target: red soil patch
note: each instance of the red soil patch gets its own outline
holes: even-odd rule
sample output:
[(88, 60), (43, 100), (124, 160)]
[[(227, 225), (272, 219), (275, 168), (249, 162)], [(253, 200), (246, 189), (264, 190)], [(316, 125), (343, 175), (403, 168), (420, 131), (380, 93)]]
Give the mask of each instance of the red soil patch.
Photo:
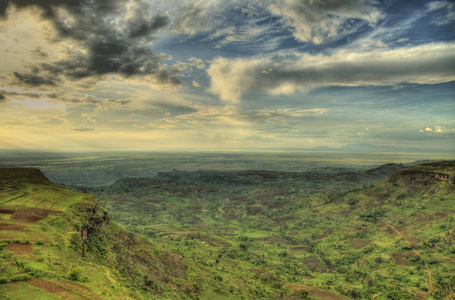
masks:
[(178, 256), (174, 254), (168, 253), (164, 254), (166, 255), (161, 256), (158, 258), (161, 263), (165, 266), (165, 271), (168, 275), (180, 278), (185, 278), (188, 267), (184, 261)]
[(354, 239), (350, 241), (353, 247), (357, 248), (355, 249), (360, 249), (368, 245), (372, 242), (371, 240), (359, 239)]
[(285, 205), (284, 203), (274, 202), (266, 202), (262, 204), (267, 205), (269, 210), (274, 209), (280, 209), (284, 207)]
[(45, 291), (63, 299), (86, 300), (87, 300), (87, 298), (74, 293), (67, 289), (55, 283), (39, 278), (38, 279), (34, 279), (26, 282), (28, 284), (41, 289)]
[(240, 218), (241, 216), (240, 214), (228, 213), (224, 213), (222, 214), (223, 218), (225, 218), (227, 220), (232, 220)]
[(15, 211), (15, 209), (5, 208), (0, 208), (0, 214), (13, 214)]
[(242, 204), (240, 203), (245, 202), (249, 200), (249, 198), (247, 197), (235, 197), (237, 198), (233, 198), (229, 199), (228, 204), (229, 205), (233, 205)]
[(355, 233), (361, 230), (359, 228), (355, 228), (355, 227), (353, 228), (345, 228), (345, 232), (348, 233)]
[(421, 222), (426, 223), (428, 223), (434, 220), (434, 217), (430, 215), (428, 215), (424, 216), (422, 219), (421, 217)]
[(408, 266), (411, 264), (403, 257), (402, 253), (397, 252), (393, 252), (395, 253), (392, 253), (392, 257), (397, 265)]
[(313, 237), (312, 236), (312, 240), (319, 240), (329, 236), (330, 234), (328, 233), (326, 234), (317, 235)]
[(323, 273), (331, 273), (334, 271), (328, 267), (317, 257), (313, 256), (309, 256), (301, 259), (304, 265), (310, 269), (311, 271), (315, 271)]
[(33, 253), (33, 249), (31, 244), (27, 244), (11, 243), (12, 244), (8, 244), (5, 249), (12, 252), (16, 255), (21, 256), (26, 256), (31, 259), (33, 259), (34, 258)]
[(183, 232), (184, 230), (178, 227), (173, 226), (169, 226), (165, 229), (172, 231), (173, 233), (174, 231), (179, 232)]
[(214, 237), (213, 237), (208, 240), (210, 240), (220, 245), (224, 246), (228, 246), (232, 245), (228, 242), (224, 240)]
[(448, 217), (450, 213), (453, 213), (453, 211), (449, 211), (451, 212), (438, 212), (434, 215), (436, 219), (444, 218)]
[(292, 216), (284, 216), (282, 217), (272, 218), (273, 221), (277, 223), (281, 223), (287, 221), (292, 220), (295, 218)]
[(189, 206), (189, 209), (194, 212), (202, 212), (202, 207), (200, 206)]
[(324, 290), (312, 287), (303, 286), (295, 284), (287, 283), (285, 284), (294, 292), (299, 292), (302, 290), (306, 290), (310, 293), (308, 294), (312, 297), (315, 297), (319, 299), (330, 300), (344, 300), (348, 299), (348, 298), (340, 296), (336, 294), (329, 291)]
[(298, 246), (294, 247), (291, 247), (290, 250), (294, 252), (294, 251), (297, 252), (302, 252), (306, 251), (307, 247), (305, 246)]
[(24, 230), (26, 226), (25, 225), (15, 224), (8, 223), (4, 222), (0, 222), (0, 231), (4, 230), (5, 231), (22, 231)]
[(63, 285), (63, 286), (83, 295), (87, 296), (92, 299), (98, 300), (102, 300), (105, 299), (97, 295), (88, 288), (87, 287), (77, 283), (69, 281), (60, 281), (59, 284)]
[(278, 243), (284, 245), (291, 246), (298, 245), (298, 244), (292, 241), (290, 241), (281, 237), (275, 236), (269, 236), (265, 238), (262, 239), (268, 241)]
[(247, 210), (247, 214), (250, 215), (257, 215), (261, 213), (262, 212), (262, 208), (260, 207), (248, 207)]
[(17, 208), (10, 218), (13, 220), (18, 220), (28, 222), (35, 223), (45, 218), (50, 215), (57, 215), (63, 212), (49, 209), (38, 208), (34, 208), (20, 207), (22, 208)]
[(262, 280), (273, 281), (278, 281), (278, 279), (267, 272), (261, 269), (252, 268), (251, 270), (250, 268), (250, 272), (254, 273), (256, 276)]

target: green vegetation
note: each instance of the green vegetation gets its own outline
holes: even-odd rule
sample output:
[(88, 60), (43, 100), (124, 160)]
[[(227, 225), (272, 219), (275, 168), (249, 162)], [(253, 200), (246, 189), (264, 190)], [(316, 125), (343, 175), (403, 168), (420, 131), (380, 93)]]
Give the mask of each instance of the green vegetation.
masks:
[[(357, 171), (342, 169), (317, 172), (223, 171), (163, 172), (152, 178), (137, 178), (123, 179), (110, 186), (84, 189), (97, 194), (102, 204), (92, 194), (76, 192), (50, 182), (38, 171), (33, 169), (0, 169), (0, 294), (7, 299), (55, 299), (59, 298), (82, 299), (368, 299), (380, 293), (375, 299), (454, 299), (455, 277), (455, 198), (453, 178), (455, 162), (422, 164), (405, 170), (402, 165), (387, 165), (367, 171)], [(426, 264), (431, 270), (434, 290), (428, 295), (424, 295), (430, 288)]]
[[(36, 169), (0, 169), (0, 197), (3, 201), (0, 207), (0, 247), (0, 294), (9, 299), (56, 299), (60, 297), (72, 299), (135, 299), (148, 298), (152, 296), (177, 297), (180, 291), (174, 292), (170, 284), (187, 284), (185, 262), (162, 247), (136, 235), (110, 222), (107, 212), (93, 195), (76, 192), (50, 182)], [(84, 231), (88, 237), (83, 241)]]
[[(161, 173), (154, 178), (133, 178), (120, 180), (110, 187), (93, 188), (110, 212), (113, 219), (139, 234), (152, 238), (155, 242), (165, 244), (173, 252), (202, 266), (222, 271), (224, 277), (232, 277), (237, 284), (234, 290), (248, 298), (255, 298), (245, 278), (268, 287), (261, 290), (262, 297), (271, 298), (282, 296), (297, 297), (299, 290), (306, 290), (310, 297), (323, 299), (340, 295), (356, 299), (370, 299), (374, 294), (383, 293), (375, 299), (412, 299), (428, 291), (429, 285), (425, 261), (435, 273), (444, 272), (447, 283), (455, 268), (452, 241), (455, 237), (453, 230), (455, 219), (453, 183), (435, 177), (433, 173), (452, 175), (454, 162), (421, 165), (406, 169), (399, 165), (388, 165), (362, 172), (346, 170), (300, 173), (260, 171), (202, 171), (190, 172), (176, 171)], [(417, 257), (410, 246), (396, 233), (387, 226), (384, 220), (389, 220), (422, 254)], [(435, 284), (434, 299), (447, 297), (448, 293)], [(205, 291), (215, 283), (206, 278)], [(317, 294), (323, 289), (330, 291), (331, 296)], [(393, 174), (390, 178), (373, 185), (372, 183)]]

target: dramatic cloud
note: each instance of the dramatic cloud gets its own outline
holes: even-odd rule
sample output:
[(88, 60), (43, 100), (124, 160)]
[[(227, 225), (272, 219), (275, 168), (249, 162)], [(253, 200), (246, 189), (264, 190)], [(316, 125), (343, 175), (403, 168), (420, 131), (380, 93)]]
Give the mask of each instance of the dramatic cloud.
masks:
[(209, 31), (210, 27), (211, 21), (208, 14), (208, 6), (205, 1), (200, 0), (195, 2), (188, 2), (181, 6), (173, 19), (174, 20), (171, 25), (171, 29), (179, 33), (188, 34), (193, 35), (199, 32)]
[(250, 147), (261, 148), (276, 147), (301, 148), (310, 142), (312, 147), (350, 143), (393, 144), (408, 143), (416, 147), (453, 149), (454, 128), (455, 48), (453, 29), (455, 4), (448, 0), (424, 1), (334, 0), (85, 0), (7, 0), (0, 3), (0, 147), (14, 148), (29, 147), (45, 149), (156, 149), (160, 147), (239, 148)]
[(84, 132), (94, 131), (94, 128), (80, 127), (78, 128), (74, 128), (71, 130), (75, 131)]
[(272, 95), (291, 94), (298, 90), (305, 91), (324, 86), (357, 86), (392, 85), (403, 83), (436, 84), (455, 80), (453, 69), (455, 62), (455, 44), (429, 44), (427, 45), (393, 49), (395, 50), (379, 49), (366, 52), (349, 52), (342, 50), (335, 51), (332, 55), (315, 55), (296, 53), (274, 57), (264, 57), (245, 59), (234, 59), (218, 58), (214, 60), (207, 72), (211, 79), (211, 92), (218, 95), (222, 100), (236, 103), (243, 93), (251, 89), (255, 89), (266, 92)]
[(311, 42), (317, 44), (324, 42), (326, 40), (351, 32), (354, 26), (352, 20), (360, 20), (373, 27), (383, 16), (379, 9), (376, 6), (377, 2), (373, 0), (322, 0), (318, 1), (308, 0), (272, 0), (269, 6), (271, 13), (282, 17), (285, 24), (294, 29), (294, 37), (298, 40), (304, 42)]
[(445, 1), (435, 1), (427, 4), (428, 10), (430, 12), (440, 10), (447, 10), (446, 14), (441, 16), (441, 15), (437, 17), (434, 21), (435, 24), (440, 25), (446, 25), (455, 22), (455, 5), (453, 2)]
[[(153, 35), (168, 24), (169, 20), (167, 15), (158, 11), (153, 12), (147, 3), (139, 0), (93, 1), (59, 1), (55, 0), (41, 1), (14, 0), (10, 2), (12, 7), (20, 8), (30, 6), (38, 6), (42, 11), (42, 17), (51, 21), (56, 32), (56, 36), (50, 37), (51, 41), (65, 48), (62, 56), (42, 62), (28, 65), (31, 74), (13, 74), (20, 82), (32, 85), (55, 85), (56, 79), (62, 76), (68, 79), (72, 80), (109, 74), (117, 74), (125, 77), (140, 76), (152, 76), (157, 83), (174, 85), (180, 82), (172, 73), (160, 64), (167, 56), (158, 55), (150, 48)], [(7, 18), (9, 11), (4, 4), (0, 9), (0, 14)], [(46, 58), (47, 54), (41, 50), (37, 53), (42, 58)]]
[(22, 83), (33, 86), (49, 85), (51, 86), (55, 85), (58, 80), (49, 76), (45, 76), (32, 74), (22, 74), (17, 72), (13, 72), (14, 76)]

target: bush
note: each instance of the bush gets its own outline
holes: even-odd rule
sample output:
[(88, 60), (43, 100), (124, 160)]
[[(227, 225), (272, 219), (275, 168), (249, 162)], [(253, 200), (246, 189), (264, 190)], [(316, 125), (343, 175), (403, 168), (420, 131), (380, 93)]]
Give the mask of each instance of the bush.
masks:
[(305, 300), (309, 299), (309, 293), (306, 289), (302, 289), (299, 293), (301, 298)]
[(33, 278), (30, 275), (26, 274), (19, 274), (21, 275), (16, 275), (11, 277), (10, 280), (11, 282), (26, 281), (30, 280)]
[(81, 251), (82, 253), (82, 245), (83, 241), (82, 238), (79, 233), (72, 233), (69, 240), (69, 247), (75, 251), (80, 253)]
[(84, 269), (79, 267), (77, 268), (75, 268), (68, 273), (67, 278), (72, 281), (85, 282), (87, 282), (89, 278), (83, 275)]
[(0, 284), (4, 284), (9, 282), (9, 279), (7, 277), (3, 276), (1, 277), (0, 278)]

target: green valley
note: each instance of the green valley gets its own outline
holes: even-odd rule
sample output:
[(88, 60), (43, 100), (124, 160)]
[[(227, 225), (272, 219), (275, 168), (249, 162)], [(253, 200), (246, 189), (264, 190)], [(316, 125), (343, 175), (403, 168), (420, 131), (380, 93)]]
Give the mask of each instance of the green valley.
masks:
[(321, 171), (291, 172), (258, 170), (224, 171), (205, 170), (160, 172), (154, 177), (120, 179), (110, 186), (74, 187), (77, 191), (49, 182), (37, 169), (0, 169), (0, 233), (1, 249), (0, 299), (29, 299), (32, 294), (38, 299), (330, 299), (455, 299), (455, 195), (454, 191), (455, 161), (427, 163), (408, 167), (397, 164), (389, 164), (367, 170), (333, 169)]

